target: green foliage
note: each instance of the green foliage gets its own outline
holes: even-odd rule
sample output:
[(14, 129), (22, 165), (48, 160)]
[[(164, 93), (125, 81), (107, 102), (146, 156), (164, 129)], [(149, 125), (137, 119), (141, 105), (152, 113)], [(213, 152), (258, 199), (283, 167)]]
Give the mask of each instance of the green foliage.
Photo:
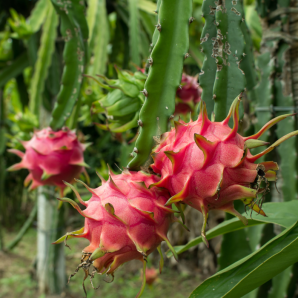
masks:
[(204, 281), (189, 297), (209, 297), (211, 289), (213, 297), (241, 297), (270, 279), (287, 268), (288, 267), (298, 261), (297, 248), (298, 250), (298, 222), (285, 230), (262, 247), (262, 248), (214, 275), (210, 278)]
[(0, 71), (0, 87), (2, 87), (10, 80), (16, 77), (23, 72), (25, 68), (29, 66), (29, 62), (27, 53), (21, 54), (18, 58), (13, 61), (13, 63), (8, 66), (4, 68)]

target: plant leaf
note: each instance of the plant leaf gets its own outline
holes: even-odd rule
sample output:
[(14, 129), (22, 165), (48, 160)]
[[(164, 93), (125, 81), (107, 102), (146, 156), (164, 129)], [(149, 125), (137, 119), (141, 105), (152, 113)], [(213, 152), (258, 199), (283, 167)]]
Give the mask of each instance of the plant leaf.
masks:
[(298, 222), (295, 222), (294, 224), (265, 244), (262, 248), (219, 272), (203, 282), (199, 287), (194, 290), (190, 296), (192, 298), (198, 297), (203, 298), (209, 298), (211, 292), (213, 297), (230, 298), (241, 297), (258, 287), (278, 274), (294, 263), (298, 261), (298, 256), (297, 252), (298, 248)]

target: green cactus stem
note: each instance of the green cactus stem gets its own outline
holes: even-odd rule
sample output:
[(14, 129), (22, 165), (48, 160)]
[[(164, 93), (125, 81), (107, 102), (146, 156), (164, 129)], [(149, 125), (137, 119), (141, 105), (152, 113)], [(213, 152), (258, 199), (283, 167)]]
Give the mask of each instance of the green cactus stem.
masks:
[(206, 103), (206, 107), (208, 112), (209, 119), (213, 110), (214, 105), (213, 98), (213, 87), (217, 68), (215, 60), (212, 56), (213, 44), (213, 40), (217, 37), (215, 22), (215, 16), (216, 6), (214, 0), (205, 0), (202, 5), (202, 15), (205, 19), (205, 23), (200, 40), (202, 49), (201, 50), (205, 55), (201, 72), (199, 75), (199, 81), (202, 88), (202, 100)]
[(213, 92), (215, 119), (217, 121), (222, 121), (226, 116), (228, 112), (228, 109), (234, 99), (244, 90), (246, 83), (245, 74), (241, 67), (241, 62), (245, 55), (245, 42), (241, 27), (242, 19), (244, 20), (244, 14), (241, 1), (222, 1), (216, 8), (216, 18), (217, 36), (213, 43), (213, 48), (212, 52), (217, 64), (217, 70), (215, 79)]
[(65, 65), (62, 78), (62, 85), (55, 104), (50, 125), (53, 129), (57, 130), (63, 126), (66, 120), (70, 115), (74, 105), (78, 98), (80, 91), (85, 62), (87, 54), (87, 50), (88, 28), (84, 13), (85, 10), (84, 1), (76, 0), (71, 1), (61, 0), (51, 0), (55, 8), (61, 19), (61, 32), (65, 39), (65, 45), (63, 55)]
[(245, 19), (242, 19), (241, 25), (241, 29), (243, 34), (245, 43), (244, 54), (245, 57), (241, 63), (241, 67), (243, 70), (245, 74), (246, 80), (246, 91), (251, 92), (251, 96), (250, 96), (252, 100), (255, 99), (254, 88), (256, 86), (257, 82), (257, 76), (255, 68), (254, 58), (253, 51), (253, 43), (251, 38), (251, 34), (246, 23)]
[[(281, 156), (281, 160), (279, 164), (283, 181), (282, 190), (283, 196), (283, 200), (287, 201), (296, 199), (297, 192), (296, 185), (297, 176), (296, 163), (294, 162), (297, 158), (295, 147), (296, 139), (290, 139), (285, 147), (282, 143), (278, 148), (279, 155)], [(286, 68), (285, 58), (286, 54), (290, 47), (289, 45), (284, 43), (279, 47), (277, 55), (276, 68), (277, 75), (274, 81), (276, 104), (278, 106), (293, 106), (293, 98), (290, 94), (286, 95), (290, 90), (285, 90), (287, 85), (285, 81), (286, 79)], [(295, 121), (294, 117), (290, 117), (282, 124), (278, 124), (278, 127), (276, 131), (277, 137), (279, 137), (295, 130)], [(282, 111), (276, 114), (278, 116), (282, 114)], [(293, 111), (294, 113), (294, 106)]]
[(52, 61), (53, 53), (55, 49), (55, 43), (57, 32), (58, 21), (58, 17), (53, 7), (49, 1), (46, 18), (45, 22), (43, 26), (43, 31), (40, 42), (40, 45), (37, 56), (37, 60), (35, 64), (33, 76), (31, 81), (30, 92), (30, 100), (29, 105), (31, 112), (35, 114), (39, 119), (40, 107), (41, 103), (46, 80), (48, 75), (48, 71), (50, 67)]
[(148, 166), (148, 159), (152, 149), (154, 140), (160, 138), (161, 134), (167, 131), (169, 118), (173, 115), (175, 107), (175, 97), (176, 91), (180, 84), (181, 80), (184, 60), (187, 56), (189, 43), (189, 26), (191, 22), (192, 12), (192, 0), (161, 0), (159, 9), (157, 10), (158, 20), (154, 34), (152, 51), (148, 61), (150, 66), (147, 80), (146, 80), (143, 92), (146, 98), (140, 113), (139, 126), (140, 124), (140, 133), (137, 139), (133, 154), (134, 157), (128, 166), (131, 169), (139, 169), (142, 165)]

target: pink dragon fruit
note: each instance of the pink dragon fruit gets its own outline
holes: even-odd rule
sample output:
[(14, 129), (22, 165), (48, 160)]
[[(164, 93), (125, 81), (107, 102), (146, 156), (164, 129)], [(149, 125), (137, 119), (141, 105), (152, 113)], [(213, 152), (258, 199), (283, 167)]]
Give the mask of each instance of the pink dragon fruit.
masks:
[(163, 205), (169, 200), (169, 195), (167, 191), (154, 187), (148, 190), (148, 186), (158, 181), (159, 177), (141, 172), (130, 172), (126, 169), (121, 175), (115, 175), (110, 172), (110, 176), (107, 182), (102, 179), (102, 186), (95, 189), (90, 188), (82, 182), (92, 195), (90, 200), (86, 202), (81, 199), (75, 188), (67, 183), (74, 191), (78, 199), (82, 205), (86, 206), (86, 209), (82, 211), (78, 205), (72, 200), (66, 198), (58, 199), (64, 202), (69, 202), (75, 208), (85, 217), (85, 226), (81, 229), (67, 234), (55, 242), (55, 244), (65, 241), (69, 238), (76, 237), (88, 239), (90, 243), (83, 251), (83, 256), (80, 264), (73, 275), (81, 268), (85, 271), (85, 276), (84, 280), (90, 275), (89, 268), (93, 263), (94, 269), (91, 275), (91, 283), (95, 274), (107, 274), (114, 277), (114, 273), (117, 268), (124, 263), (134, 259), (142, 261), (144, 266), (143, 273), (143, 285), (137, 297), (141, 296), (146, 283), (146, 258), (157, 247), (161, 255), (160, 270), (162, 269), (163, 261), (160, 247), (161, 241), (166, 241), (168, 245), (176, 257), (177, 256), (167, 238), (167, 233), (170, 223), (175, 219), (173, 215), (173, 210)]
[[(187, 204), (202, 212), (204, 219), (202, 230), (202, 238), (208, 247), (208, 243), (205, 234), (208, 211), (212, 209), (220, 209), (233, 214), (246, 224), (248, 220), (235, 210), (233, 204), (233, 200), (242, 200), (246, 206), (265, 216), (261, 206), (262, 199), (258, 194), (264, 194), (269, 190), (267, 181), (275, 181), (278, 165), (274, 162), (263, 162), (259, 164), (254, 164), (258, 159), (272, 150), (288, 138), (298, 134), (298, 130), (281, 138), (261, 153), (253, 156), (249, 149), (267, 144), (263, 141), (257, 140), (262, 134), (276, 123), (291, 115), (280, 116), (270, 121), (257, 134), (247, 137), (243, 137), (237, 133), (239, 117), (239, 107), (240, 99), (238, 98), (233, 103), (226, 119), (221, 122), (211, 122), (208, 118), (205, 103), (201, 102), (201, 110), (197, 121), (186, 123), (182, 121), (175, 122), (175, 128), (163, 135), (160, 143), (154, 150), (153, 154), (154, 164), (150, 166), (156, 173), (160, 174), (162, 179), (153, 185), (168, 189), (172, 196), (165, 205), (175, 203), (179, 209), (181, 203)], [(231, 129), (227, 124), (233, 114), (234, 125)], [(263, 180), (266, 186), (260, 187)]]
[(201, 99), (201, 89), (198, 84), (197, 81), (197, 76), (193, 77), (183, 73), (182, 76), (181, 84), (181, 88), (178, 88), (177, 93), (177, 97), (179, 97), (184, 103), (191, 102), (198, 103)]
[(88, 145), (81, 144), (78, 140), (76, 134), (67, 128), (64, 128), (59, 131), (53, 131), (50, 127), (39, 131), (35, 132), (31, 140), (21, 142), (25, 149), (25, 153), (15, 149), (11, 149), (8, 151), (15, 154), (22, 158), (20, 163), (14, 165), (7, 170), (12, 171), (18, 170), (24, 168), (29, 170), (29, 174), (25, 180), (23, 185), (27, 186), (31, 183), (29, 190), (32, 190), (42, 185), (53, 185), (58, 187), (62, 194), (65, 187), (65, 185), (62, 180), (72, 183), (74, 178), (78, 177), (87, 165), (84, 162), (83, 152)]
[(158, 271), (154, 268), (147, 268), (146, 271), (146, 282), (149, 286), (153, 286), (152, 285), (156, 280), (158, 276)]

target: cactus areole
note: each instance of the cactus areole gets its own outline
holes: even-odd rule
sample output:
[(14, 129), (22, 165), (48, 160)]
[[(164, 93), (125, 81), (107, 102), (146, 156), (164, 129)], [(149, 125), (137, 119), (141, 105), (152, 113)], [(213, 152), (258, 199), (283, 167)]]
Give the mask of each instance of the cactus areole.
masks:
[[(154, 149), (153, 156), (154, 162), (151, 166), (156, 173), (160, 174), (162, 179), (153, 185), (168, 189), (172, 196), (165, 205), (176, 204), (178, 208), (180, 203), (185, 203), (202, 212), (204, 219), (202, 230), (202, 238), (208, 247), (208, 243), (205, 234), (205, 229), (209, 210), (218, 209), (231, 213), (247, 224), (247, 219), (235, 210), (233, 204), (233, 200), (242, 200), (246, 206), (259, 213), (266, 216), (262, 209), (262, 196), (269, 190), (268, 181), (275, 181), (278, 167), (275, 162), (263, 162), (259, 164), (255, 163), (258, 159), (273, 149), (285, 140), (292, 136), (297, 135), (297, 131), (286, 135), (262, 152), (253, 156), (249, 149), (267, 144), (262, 141), (257, 140), (262, 134), (274, 124), (290, 115), (281, 116), (269, 121), (257, 134), (247, 137), (243, 137), (237, 133), (239, 116), (238, 109), (241, 98), (237, 98), (233, 103), (226, 119), (221, 122), (211, 122), (208, 118), (205, 103), (201, 102), (201, 110), (197, 121), (186, 123), (180, 120), (175, 123), (175, 128), (163, 135), (160, 144)], [(234, 120), (233, 128), (229, 127), (228, 123), (232, 115)]]
[[(85, 185), (92, 196), (89, 201), (83, 201), (76, 190), (71, 186), (76, 194), (78, 199), (86, 208), (83, 210), (72, 200), (65, 198), (58, 199), (70, 203), (75, 208), (85, 217), (85, 226), (81, 229), (67, 234), (55, 242), (55, 244), (65, 241), (69, 238), (75, 237), (88, 239), (90, 243), (82, 252), (81, 264), (77, 268), (72, 276), (81, 268), (85, 271), (85, 276), (84, 280), (90, 275), (92, 285), (92, 280), (95, 274), (105, 274), (113, 276), (116, 269), (124, 263), (134, 259), (142, 261), (144, 266), (143, 275), (143, 284), (138, 296), (142, 295), (146, 282), (146, 259), (149, 254), (157, 248), (161, 254), (160, 247), (161, 241), (166, 241), (172, 251), (175, 253), (167, 238), (167, 233), (170, 223), (175, 219), (171, 208), (164, 206), (169, 198), (168, 191), (155, 187), (148, 189), (149, 185), (155, 183), (160, 179), (156, 176), (147, 174), (142, 172), (130, 172), (127, 170), (118, 176), (111, 173), (108, 181), (102, 180), (102, 186), (92, 189)], [(89, 274), (89, 270), (92, 264), (95, 269)], [(162, 253), (161, 256), (160, 271), (163, 265)]]
[(76, 179), (87, 165), (84, 161), (83, 152), (87, 145), (81, 144), (78, 140), (76, 134), (65, 127), (58, 131), (54, 131), (50, 128), (46, 128), (35, 132), (31, 140), (21, 142), (25, 149), (25, 153), (15, 149), (8, 150), (22, 158), (21, 162), (12, 166), (8, 170), (12, 171), (22, 169), (28, 169), (29, 173), (23, 184), (27, 186), (31, 183), (29, 189), (32, 190), (42, 185), (52, 185), (58, 187), (62, 194), (65, 187), (63, 180), (72, 183), (75, 177)]

